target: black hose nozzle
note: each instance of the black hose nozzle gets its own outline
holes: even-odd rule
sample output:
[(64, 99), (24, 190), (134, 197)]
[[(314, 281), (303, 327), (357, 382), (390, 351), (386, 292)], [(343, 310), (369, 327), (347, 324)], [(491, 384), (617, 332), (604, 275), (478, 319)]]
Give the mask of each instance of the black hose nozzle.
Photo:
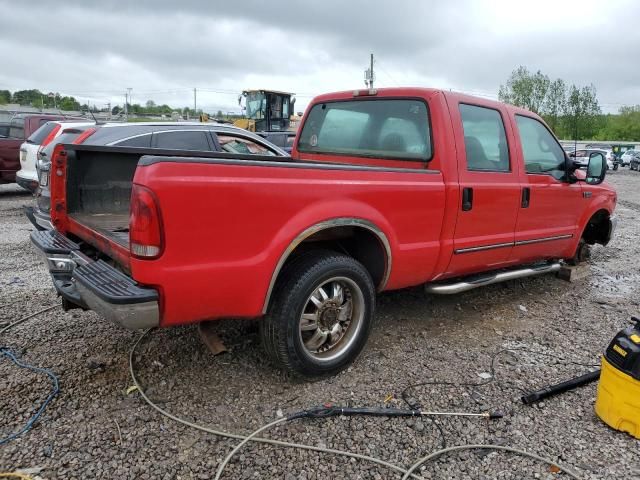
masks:
[(531, 405), (545, 399), (588, 384), (598, 380), (600, 373), (600, 369), (580, 376), (558, 384), (552, 385), (526, 395), (522, 396), (523, 403), (527, 405)]

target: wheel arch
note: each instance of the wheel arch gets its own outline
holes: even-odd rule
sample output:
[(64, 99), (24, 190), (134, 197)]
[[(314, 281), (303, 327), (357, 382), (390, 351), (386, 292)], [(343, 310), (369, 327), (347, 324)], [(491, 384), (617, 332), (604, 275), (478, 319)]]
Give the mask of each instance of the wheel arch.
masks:
[[(307, 228), (296, 236), (288, 245), (280, 256), (272, 274), (263, 306), (263, 315), (267, 312), (276, 283), (285, 264), (296, 253), (305, 247), (314, 248), (322, 248), (328, 245), (340, 244), (340, 240), (351, 239), (355, 242), (356, 248), (343, 247), (337, 250), (345, 252), (362, 263), (371, 275), (378, 291), (384, 290), (390, 275), (392, 264), (392, 251), (389, 239), (382, 229), (372, 222), (361, 218), (342, 217), (319, 222)], [(360, 243), (363, 248), (359, 248)], [(376, 255), (380, 253), (384, 255)]]
[(587, 244), (592, 245), (597, 243), (605, 245), (610, 241), (612, 228), (611, 219), (614, 216), (605, 208), (600, 208), (590, 214), (580, 237), (580, 239), (584, 239)]

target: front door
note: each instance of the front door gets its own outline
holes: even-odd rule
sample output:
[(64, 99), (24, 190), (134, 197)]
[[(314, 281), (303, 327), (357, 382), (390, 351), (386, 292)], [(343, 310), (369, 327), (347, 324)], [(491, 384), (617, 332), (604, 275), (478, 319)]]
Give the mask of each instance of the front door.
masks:
[(520, 202), (520, 188), (518, 164), (516, 160), (511, 125), (505, 121), (506, 111), (479, 104), (458, 103), (449, 107), (454, 128), (459, 176), (459, 195), (458, 214), (454, 236), (454, 251), (446, 275), (453, 276), (498, 268), (507, 264), (513, 246), (515, 225)]
[(565, 153), (555, 138), (544, 124), (535, 118), (516, 114), (513, 119), (519, 134), (521, 149), (518, 153), (521, 164), (525, 167), (521, 171), (521, 183), (527, 199), (520, 207), (515, 234), (515, 245), (511, 255), (512, 260), (519, 263), (547, 258), (565, 258), (571, 256), (576, 244), (576, 237), (582, 233), (577, 231), (578, 222), (588, 203), (582, 195), (582, 187), (580, 183), (569, 183), (565, 180)]

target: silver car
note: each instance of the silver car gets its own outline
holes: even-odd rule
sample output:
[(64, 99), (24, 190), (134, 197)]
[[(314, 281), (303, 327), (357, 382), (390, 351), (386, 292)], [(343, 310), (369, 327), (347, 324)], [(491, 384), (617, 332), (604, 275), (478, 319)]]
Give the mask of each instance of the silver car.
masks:
[(640, 153), (640, 152), (637, 151), (633, 149), (631, 149), (622, 154), (620, 161), (622, 166), (628, 166), (631, 164), (631, 160)]

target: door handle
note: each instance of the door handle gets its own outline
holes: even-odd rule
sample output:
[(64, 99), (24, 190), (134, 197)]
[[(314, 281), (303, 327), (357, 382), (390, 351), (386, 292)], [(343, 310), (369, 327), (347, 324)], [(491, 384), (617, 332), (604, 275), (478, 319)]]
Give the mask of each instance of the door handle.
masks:
[(464, 211), (468, 211), (472, 210), (473, 204), (473, 189), (470, 187), (465, 187), (463, 188), (462, 197), (462, 210)]
[(525, 186), (522, 190), (521, 205), (522, 208), (528, 208), (530, 203), (530, 188)]

